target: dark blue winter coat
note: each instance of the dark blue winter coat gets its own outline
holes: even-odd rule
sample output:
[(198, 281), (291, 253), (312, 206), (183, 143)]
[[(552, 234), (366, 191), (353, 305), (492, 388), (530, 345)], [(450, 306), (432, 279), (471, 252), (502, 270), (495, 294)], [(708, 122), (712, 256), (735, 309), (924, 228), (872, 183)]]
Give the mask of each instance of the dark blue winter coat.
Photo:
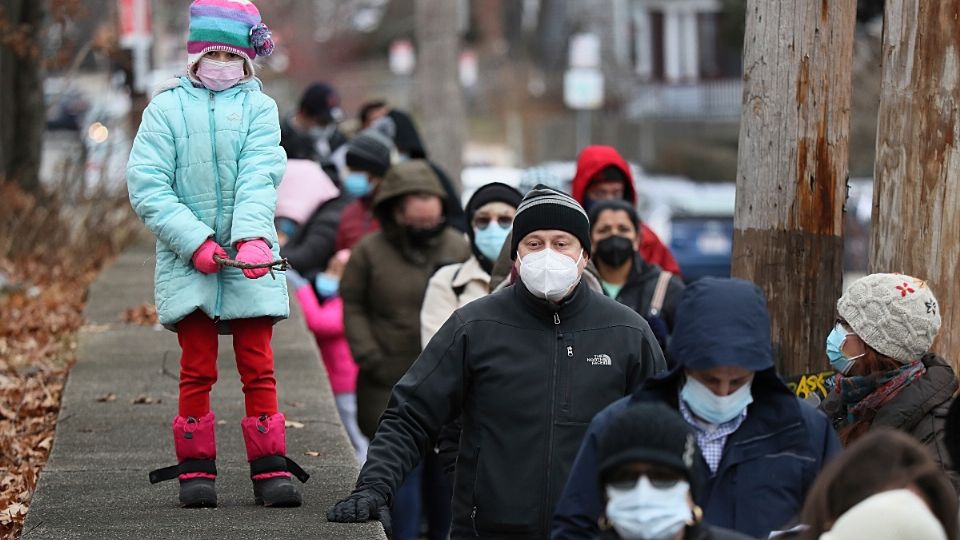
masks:
[(769, 319), (762, 293), (755, 285), (739, 280), (708, 279), (697, 281), (686, 289), (677, 312), (677, 321), (669, 352), (680, 364), (672, 372), (647, 382), (631, 396), (618, 400), (599, 413), (590, 424), (557, 507), (552, 529), (553, 539), (592, 538), (597, 534), (597, 520), (603, 511), (596, 467), (597, 442), (610, 420), (619, 411), (641, 401), (662, 401), (678, 409), (679, 392), (685, 380), (684, 369), (702, 370), (725, 365), (737, 365), (756, 372), (752, 387), (753, 401), (741, 426), (727, 440), (717, 472), (710, 477), (697, 495), (697, 503), (704, 511), (705, 523), (734, 530), (752, 537), (762, 538), (785, 525), (799, 513), (808, 490), (823, 465), (842, 448), (826, 416), (793, 395), (780, 379), (773, 366), (769, 329)]

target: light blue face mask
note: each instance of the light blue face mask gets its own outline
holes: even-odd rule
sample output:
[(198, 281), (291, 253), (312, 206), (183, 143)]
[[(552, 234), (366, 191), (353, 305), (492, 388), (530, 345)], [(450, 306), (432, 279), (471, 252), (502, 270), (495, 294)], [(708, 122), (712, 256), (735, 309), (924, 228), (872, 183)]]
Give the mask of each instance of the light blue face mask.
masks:
[(681, 397), (696, 416), (711, 424), (718, 425), (729, 421), (740, 415), (753, 400), (750, 381), (732, 393), (726, 396), (718, 396), (702, 383), (694, 378), (688, 375), (681, 391)]
[(854, 334), (846, 331), (844, 327), (838, 323), (827, 337), (826, 344), (826, 351), (831, 367), (837, 372), (845, 376), (858, 358), (862, 358), (863, 354), (853, 357), (849, 357), (842, 351), (842, 347), (847, 337)]
[(318, 295), (324, 298), (328, 298), (337, 294), (339, 289), (339, 279), (322, 273), (316, 276), (314, 284)]
[(490, 224), (484, 229), (474, 228), (474, 242), (479, 252), (490, 261), (496, 261), (508, 235), (513, 227), (504, 228), (495, 222)]
[(371, 188), (368, 174), (363, 172), (351, 172), (343, 179), (343, 189), (345, 193), (353, 197), (363, 197), (369, 194), (371, 190)]

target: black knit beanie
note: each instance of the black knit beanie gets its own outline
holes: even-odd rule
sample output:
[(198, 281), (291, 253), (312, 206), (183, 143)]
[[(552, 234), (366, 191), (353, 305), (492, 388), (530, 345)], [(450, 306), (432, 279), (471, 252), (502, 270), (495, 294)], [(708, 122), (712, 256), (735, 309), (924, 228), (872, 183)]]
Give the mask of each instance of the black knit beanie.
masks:
[(361, 132), (349, 141), (346, 156), (346, 165), (352, 169), (367, 172), (377, 177), (383, 178), (391, 165), (392, 142), (379, 131), (368, 129)]
[(530, 233), (539, 230), (560, 230), (570, 233), (579, 240), (584, 251), (588, 256), (591, 252), (590, 227), (588, 217), (582, 206), (569, 195), (540, 184), (526, 194), (518, 207), (513, 227), (511, 249), (511, 258), (516, 260), (518, 247), (522, 239)]
[(492, 182), (482, 186), (476, 190), (467, 203), (465, 210), (465, 215), (467, 222), (467, 234), (474, 254), (480, 263), (482, 268), (489, 273), (492, 269), (494, 261), (490, 261), (478, 250), (474, 241), (475, 235), (473, 224), (474, 215), (479, 208), (491, 202), (502, 202), (511, 206), (516, 209), (520, 203), (522, 196), (517, 190), (506, 184), (498, 182)]
[(683, 474), (689, 482), (694, 500), (698, 503), (706, 474), (704, 470), (705, 464), (702, 458), (692, 429), (676, 410), (660, 402), (643, 402), (630, 404), (615, 413), (598, 439), (596, 457), (599, 485), (602, 491), (605, 482), (618, 467), (633, 462), (645, 462), (666, 466)]

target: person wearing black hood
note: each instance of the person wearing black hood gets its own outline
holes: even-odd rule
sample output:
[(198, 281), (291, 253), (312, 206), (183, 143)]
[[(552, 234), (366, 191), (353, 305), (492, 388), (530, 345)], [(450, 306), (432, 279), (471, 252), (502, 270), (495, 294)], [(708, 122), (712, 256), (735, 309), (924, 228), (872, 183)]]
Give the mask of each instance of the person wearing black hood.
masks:
[(468, 232), (473, 256), (463, 263), (446, 266), (438, 270), (430, 280), (421, 311), (421, 342), (424, 347), (454, 311), (470, 302), (490, 293), (490, 274), (493, 264), (510, 233), (517, 207), (522, 197), (518, 191), (504, 183), (494, 182), (483, 186), (476, 191), (468, 202), (466, 212), (470, 225)]
[(434, 172), (438, 177), (445, 192), (444, 207), (449, 225), (462, 232), (467, 233), (469, 228), (465, 214), (457, 191), (447, 173), (429, 159), (426, 148), (412, 118), (408, 113), (391, 108), (387, 113), (371, 123), (371, 127), (391, 136), (398, 153), (400, 162), (415, 159), (427, 160)]
[(662, 349), (666, 352), (668, 338), (673, 329), (676, 308), (684, 288), (683, 281), (678, 277), (643, 259), (638, 251), (642, 235), (639, 216), (632, 204), (622, 200), (602, 200), (595, 203), (590, 210), (591, 234), (596, 247), (595, 263), (598, 277), (606, 294), (633, 309), (648, 321)]
[(590, 538), (598, 532), (596, 525), (603, 506), (596, 488), (598, 442), (610, 428), (611, 420), (618, 412), (644, 402), (662, 402), (677, 410), (692, 428), (709, 471), (701, 501), (706, 523), (762, 539), (795, 519), (818, 472), (830, 458), (841, 451), (839, 440), (825, 415), (798, 399), (779, 378), (773, 363), (769, 316), (763, 292), (755, 284), (737, 279), (704, 278), (686, 287), (676, 314), (676, 325), (669, 352), (678, 366), (664, 376), (649, 380), (634, 394), (611, 404), (592, 419), (555, 512), (552, 534), (553, 539)]
[(693, 430), (676, 411), (661, 402), (643, 403), (617, 411), (610, 420), (610, 426), (598, 441), (597, 456), (598, 483), (604, 508), (598, 540), (662, 539), (667, 540), (748, 540), (748, 536), (702, 523), (702, 511), (697, 503), (702, 499), (707, 476), (707, 469), (697, 445)]

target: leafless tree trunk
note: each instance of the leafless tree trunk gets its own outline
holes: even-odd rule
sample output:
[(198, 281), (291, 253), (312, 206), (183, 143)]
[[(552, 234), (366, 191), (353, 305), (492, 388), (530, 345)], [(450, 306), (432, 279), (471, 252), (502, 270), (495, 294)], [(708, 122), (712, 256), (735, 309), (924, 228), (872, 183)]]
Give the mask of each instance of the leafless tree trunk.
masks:
[(941, 333), (933, 348), (957, 367), (960, 356), (960, 148), (960, 119), (957, 114), (960, 103), (960, 46), (957, 41), (960, 30), (960, 0), (887, 0), (885, 6), (881, 89), (875, 172), (871, 272), (901, 272), (927, 280), (938, 298), (943, 319)]
[(733, 264), (733, 275), (758, 283), (766, 294), (772, 318), (772, 338), (779, 369), (790, 376), (825, 367), (824, 341), (835, 316), (835, 303), (842, 290), (842, 214), (848, 171), (848, 138), (852, 56), (856, 7), (856, 0), (773, 2), (766, 0), (748, 0), (744, 56), (744, 97), (739, 146)]
[(462, 155), (465, 136), (465, 113), (462, 91), (459, 80), (459, 59), (460, 47), (458, 31), (458, 7), (460, 2), (449, 0), (415, 0), (416, 41), (418, 46), (416, 99), (429, 157), (449, 174), (458, 191), (462, 190), (460, 175), (462, 168)]
[(28, 191), (36, 191), (39, 187), (39, 169), (45, 123), (45, 112), (42, 79), (42, 60), (40, 52), (40, 36), (45, 13), (45, 2), (30, 0), (0, 0), (0, 28), (5, 28), (0, 39), (0, 181), (15, 181)]

